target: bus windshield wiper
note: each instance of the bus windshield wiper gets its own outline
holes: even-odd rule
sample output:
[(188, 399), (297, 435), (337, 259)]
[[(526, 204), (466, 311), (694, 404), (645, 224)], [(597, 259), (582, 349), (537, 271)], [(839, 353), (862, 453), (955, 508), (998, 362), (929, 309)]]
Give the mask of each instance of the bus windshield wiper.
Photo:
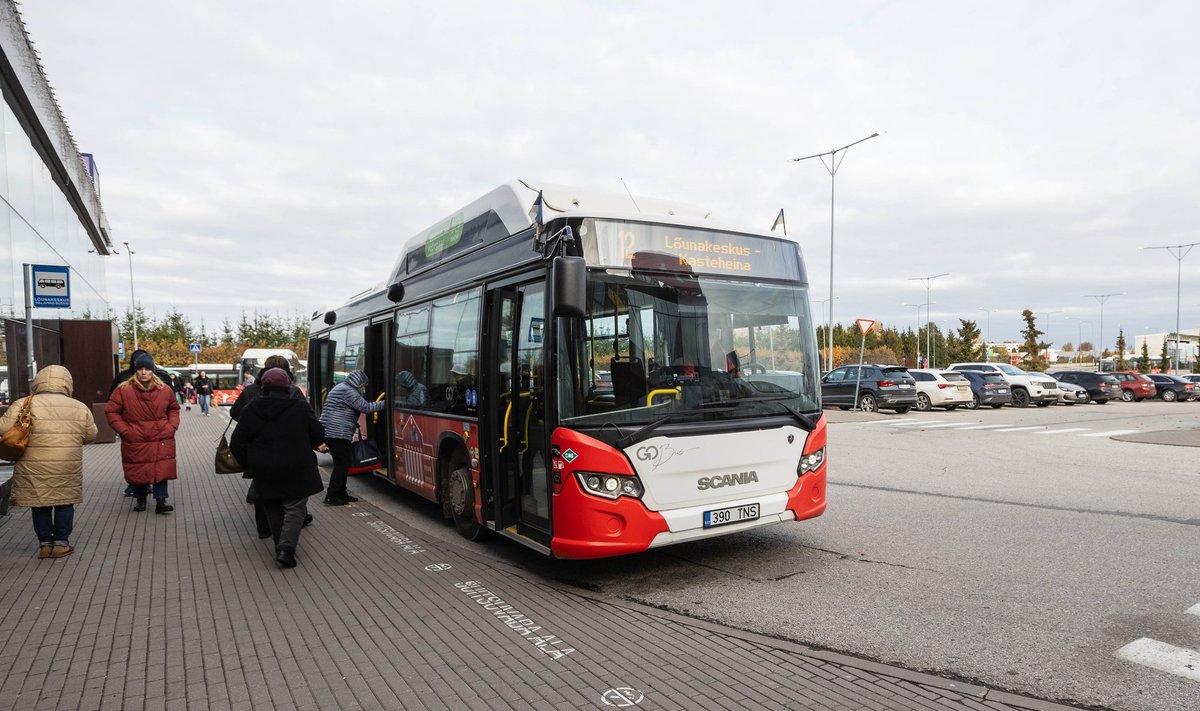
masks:
[(798, 396), (795, 394), (785, 394), (781, 395), (761, 396), (745, 398), (740, 398), (729, 402), (776, 402), (795, 418), (802, 428), (810, 432), (814, 430), (820, 415), (807, 415), (798, 411), (784, 401), (793, 399)]
[(629, 435), (616, 441), (613, 446), (619, 449), (624, 449), (629, 446), (644, 439), (658, 427), (677, 417), (701, 415), (712, 410), (714, 405), (726, 405), (725, 409), (734, 409), (727, 403), (714, 402), (697, 405), (688, 410), (670, 412), (655, 420), (643, 426)]

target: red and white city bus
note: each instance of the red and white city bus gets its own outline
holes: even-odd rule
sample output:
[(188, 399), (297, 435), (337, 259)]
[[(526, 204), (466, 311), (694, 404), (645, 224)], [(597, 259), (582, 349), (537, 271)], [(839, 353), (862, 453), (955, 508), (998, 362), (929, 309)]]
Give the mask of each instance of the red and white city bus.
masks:
[(242, 370), (238, 364), (226, 364), (198, 363), (170, 368), (185, 379), (189, 379), (194, 383), (200, 372), (204, 372), (213, 384), (212, 404), (231, 406), (236, 400), (242, 388)]
[(494, 190), (408, 241), (386, 281), (328, 312), (314, 314), (308, 364), (309, 397), (318, 412), (329, 389), (355, 368), (368, 373), (367, 398), (387, 401), (386, 417), (363, 417), (367, 433), (392, 455), (378, 474), (439, 504), (463, 535), (473, 540), (492, 530), (552, 556), (594, 559), (821, 515), (826, 507), (825, 420), (820, 410), (818, 360), (806, 273), (797, 244), (768, 234), (713, 225), (704, 211), (674, 203), (516, 181)]

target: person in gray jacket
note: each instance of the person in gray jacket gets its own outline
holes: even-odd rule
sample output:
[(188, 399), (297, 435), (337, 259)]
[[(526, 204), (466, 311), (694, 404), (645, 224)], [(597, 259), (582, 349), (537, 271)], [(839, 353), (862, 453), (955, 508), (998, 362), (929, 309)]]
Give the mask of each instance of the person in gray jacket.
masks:
[(366, 374), (359, 369), (349, 373), (343, 382), (336, 385), (329, 393), (321, 410), (320, 421), (325, 431), (324, 441), (333, 459), (333, 468), (326, 491), (325, 505), (343, 505), (359, 500), (347, 492), (346, 483), (348, 470), (352, 462), (353, 454), (351, 439), (354, 434), (361, 413), (382, 411), (386, 405), (383, 401), (368, 402), (360, 392), (367, 384)]

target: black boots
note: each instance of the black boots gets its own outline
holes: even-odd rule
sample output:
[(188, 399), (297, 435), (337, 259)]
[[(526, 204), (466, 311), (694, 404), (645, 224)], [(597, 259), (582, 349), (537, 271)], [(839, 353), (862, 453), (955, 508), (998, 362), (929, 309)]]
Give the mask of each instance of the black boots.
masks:
[[(155, 514), (170, 514), (174, 509), (174, 507), (166, 503), (166, 498), (156, 498)], [(144, 502), (142, 505), (142, 510), (144, 510)]]
[(141, 512), (146, 510), (146, 500), (145, 496), (141, 496), (136, 498), (135, 503), (133, 510), (136, 512)]
[(278, 548), (276, 552), (276, 562), (282, 567), (291, 568), (296, 566), (297, 564), (294, 551), (288, 548)]

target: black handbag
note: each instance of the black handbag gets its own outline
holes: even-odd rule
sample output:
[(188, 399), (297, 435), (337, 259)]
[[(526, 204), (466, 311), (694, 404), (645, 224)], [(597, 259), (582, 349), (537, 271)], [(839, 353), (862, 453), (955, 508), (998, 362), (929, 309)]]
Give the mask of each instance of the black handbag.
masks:
[(348, 470), (348, 474), (356, 474), (373, 471), (382, 467), (382, 458), (378, 447), (374, 440), (362, 438), (361, 431), (356, 428), (356, 433), (360, 439), (352, 443), (352, 460)]
[(231, 419), (218, 444), (215, 457), (215, 470), (216, 474), (228, 474), (241, 473), (244, 468), (238, 461), (230, 449), (227, 437), (228, 430), (232, 423)]

